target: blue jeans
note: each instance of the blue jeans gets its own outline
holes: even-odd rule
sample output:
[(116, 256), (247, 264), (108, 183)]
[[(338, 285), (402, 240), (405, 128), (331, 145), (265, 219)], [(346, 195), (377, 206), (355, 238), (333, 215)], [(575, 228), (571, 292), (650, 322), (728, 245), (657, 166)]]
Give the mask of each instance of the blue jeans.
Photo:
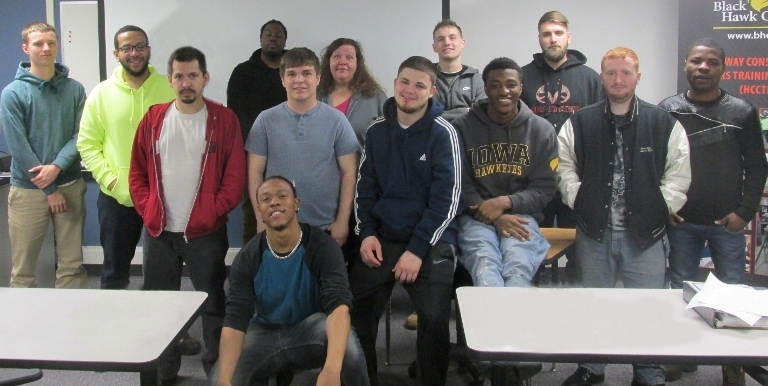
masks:
[[(604, 231), (602, 243), (593, 239), (577, 229), (575, 242), (577, 265), (581, 271), (582, 284), (586, 287), (603, 288), (613, 288), (617, 283), (618, 276), (621, 275), (624, 288), (664, 288), (666, 259), (664, 240), (660, 240), (645, 250), (639, 250), (628, 231), (614, 231), (608, 228)], [(633, 364), (633, 375), (635, 380), (646, 385), (655, 385), (665, 383), (662, 365)], [(580, 363), (579, 366), (586, 368), (594, 374), (603, 374), (606, 364)], [(649, 315), (649, 320), (654, 317)]]
[[(232, 385), (267, 385), (270, 378), (280, 372), (321, 368), (325, 362), (327, 351), (326, 314), (316, 312), (293, 326), (279, 327), (269, 327), (253, 324), (248, 327), (242, 351), (231, 382)], [(341, 369), (341, 381), (343, 385), (355, 385), (365, 386), (369, 385), (365, 359), (363, 352), (355, 332), (351, 330)], [(219, 366), (214, 366), (209, 382), (211, 386), (216, 384)]]
[(101, 289), (124, 289), (129, 285), (130, 271), (130, 265), (135, 253), (136, 247), (140, 239), (143, 226), (143, 220), (134, 207), (130, 207), (119, 204), (114, 198), (99, 191), (97, 202), (97, 208), (100, 227), (100, 240), (103, 250), (103, 262), (101, 274)]
[[(143, 268), (144, 274), (144, 283), (143, 290), (180, 290), (183, 264), (186, 264), (190, 278), (195, 290), (206, 292), (208, 296), (200, 310), (203, 328), (203, 338), (206, 348), (201, 358), (205, 372), (208, 373), (218, 357), (220, 336), (225, 312), (225, 300), (224, 283), (226, 279), (225, 257), (229, 247), (226, 225), (209, 234), (198, 238), (185, 240), (182, 233), (164, 231), (157, 237), (152, 237), (144, 230), (143, 246), (144, 258)], [(173, 350), (161, 359), (159, 367), (161, 374), (171, 375), (179, 370), (181, 356), (178, 348), (174, 345)]]
[(530, 287), (532, 278), (545, 258), (550, 245), (540, 232), (537, 222), (531, 215), (519, 215), (530, 222), (527, 227), (531, 234), (531, 240), (521, 241), (514, 237), (504, 237), (499, 234), (494, 226), (477, 221), (468, 215), (462, 215), (458, 218), (459, 230), (459, 245), (460, 249), (459, 260), (464, 267), (470, 272), (475, 286), (492, 287)]
[(715, 269), (715, 274), (718, 279), (729, 284), (746, 284), (745, 263), (746, 259), (745, 250), (746, 245), (744, 231), (734, 232), (729, 232), (722, 226), (693, 224), (684, 222), (668, 228), (668, 235), (670, 243), (670, 253), (669, 257), (671, 288), (682, 288), (683, 281), (694, 281), (704, 249), (705, 242), (708, 242)]

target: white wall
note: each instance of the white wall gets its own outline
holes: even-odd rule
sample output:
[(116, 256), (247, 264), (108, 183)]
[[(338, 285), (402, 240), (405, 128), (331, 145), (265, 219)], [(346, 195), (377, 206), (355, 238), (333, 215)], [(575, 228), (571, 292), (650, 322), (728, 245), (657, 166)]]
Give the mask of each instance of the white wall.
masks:
[(226, 103), (226, 85), (232, 70), (237, 64), (248, 59), (253, 51), (259, 48), (259, 30), (262, 24), (271, 19), (282, 20), (288, 31), (287, 48), (302, 46), (311, 47), (320, 57), (322, 48), (338, 37), (348, 37), (361, 41), (368, 66), (390, 96), (397, 68), (404, 59), (412, 55), (432, 56), (431, 45), (431, 30), (441, 17), (442, 0), (355, 0), (332, 0), (297, 2), (291, 1), (241, 0), (130, 0), (105, 0), (105, 33), (107, 37), (107, 72), (109, 76), (118, 63), (112, 54), (114, 50), (113, 37), (116, 30), (127, 24), (134, 24), (146, 30), (152, 47), (152, 63), (165, 74), (167, 58), (174, 49), (184, 45), (192, 45), (206, 53), (211, 80), (205, 91), (206, 96), (222, 103)]
[[(268, 20), (274, 18), (282, 21), (288, 29), (287, 47), (306, 46), (320, 54), (321, 49), (337, 37), (350, 37), (361, 41), (369, 67), (391, 96), (397, 65), (410, 55), (421, 55), (437, 60), (431, 49), (431, 30), (441, 17), (442, 0), (355, 0), (329, 0), (300, 3), (292, 1), (274, 2), (262, 0), (131, 0), (104, 0), (108, 75), (117, 64), (112, 54), (114, 31), (126, 24), (135, 24), (147, 30), (153, 50), (152, 62), (164, 74), (168, 55), (181, 45), (192, 45), (202, 50), (208, 58), (211, 81), (206, 90), (206, 96), (224, 103), (227, 79), (235, 65), (246, 60), (259, 45), (259, 27)], [(636, 51), (640, 57), (642, 77), (637, 95), (653, 104), (676, 92), (676, 79), (681, 67), (677, 62), (677, 44), (678, 2), (667, 0), (620, 1), (612, 0), (552, 0), (545, 2), (498, 0), (450, 0), (451, 17), (461, 25), (468, 43), (464, 53), (464, 62), (480, 69), (492, 59), (499, 56), (509, 56), (523, 65), (529, 62), (533, 53), (540, 52), (537, 39), (537, 21), (545, 11), (559, 10), (569, 18), (573, 37), (571, 47), (583, 52), (589, 60), (588, 65), (599, 71), (600, 58), (609, 48), (626, 46)]]
[(570, 47), (584, 53), (588, 59), (587, 65), (599, 72), (600, 60), (605, 52), (613, 47), (624, 46), (632, 49), (639, 55), (642, 77), (636, 93), (640, 98), (654, 104), (677, 92), (677, 76), (683, 66), (677, 61), (678, 21), (678, 2), (667, 0), (647, 0), (630, 2), (625, 0), (561, 0), (539, 1), (482, 0), (451, 0), (451, 16), (462, 28), (467, 44), (463, 54), (464, 62), (481, 70), (492, 58), (506, 55), (518, 62), (521, 66), (530, 62), (534, 53), (540, 52), (537, 37), (537, 22), (546, 11), (559, 10), (569, 19), (572, 38)]

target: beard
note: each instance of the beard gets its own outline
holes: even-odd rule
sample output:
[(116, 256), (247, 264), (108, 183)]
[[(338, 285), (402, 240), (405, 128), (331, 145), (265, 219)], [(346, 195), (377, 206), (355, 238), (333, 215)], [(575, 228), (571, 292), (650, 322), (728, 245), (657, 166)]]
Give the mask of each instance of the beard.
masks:
[(121, 65), (126, 73), (127, 73), (131, 76), (135, 77), (139, 77), (145, 74), (148, 70), (149, 60), (147, 59), (139, 70), (137, 71), (132, 70), (128, 64), (122, 60), (120, 60)]
[(266, 57), (271, 61), (276, 61), (281, 59), (283, 55), (283, 49), (279, 49), (276, 51), (264, 50), (263, 52)]
[(420, 105), (409, 107), (403, 104), (401, 104), (396, 98), (396, 103), (398, 110), (402, 111), (404, 113), (408, 114), (412, 114), (418, 112), (424, 108), (428, 103), (428, 101)]
[(196, 102), (197, 100), (197, 93), (195, 90), (191, 89), (187, 89), (185, 90), (181, 90), (179, 93), (178, 98), (181, 102), (185, 104), (190, 105)]
[(552, 62), (558, 62), (566, 56), (567, 52), (567, 47), (560, 47), (553, 49), (545, 49), (542, 53), (544, 57), (548, 60)]
[(196, 102), (197, 98), (197, 94), (196, 93), (193, 93), (189, 94), (185, 94), (184, 96), (180, 96), (179, 99), (180, 100), (185, 104), (192, 104)]

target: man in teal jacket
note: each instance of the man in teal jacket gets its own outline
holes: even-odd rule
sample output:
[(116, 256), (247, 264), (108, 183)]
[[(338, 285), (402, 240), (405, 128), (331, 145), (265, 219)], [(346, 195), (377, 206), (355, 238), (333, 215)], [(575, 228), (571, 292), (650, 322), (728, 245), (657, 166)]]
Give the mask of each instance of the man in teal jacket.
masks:
[(36, 266), (49, 221), (54, 225), (57, 265), (55, 287), (60, 288), (84, 288), (86, 273), (82, 265), (82, 236), (85, 213), (84, 201), (85, 185), (81, 176), (75, 140), (85, 97), (84, 88), (80, 83), (68, 77), (69, 68), (55, 62), (58, 50), (58, 36), (53, 26), (40, 22), (32, 22), (22, 29), (22, 49), (29, 57), (29, 62), (22, 62), (17, 70), (16, 79), (3, 90), (0, 99), (0, 121), (12, 157), (11, 172), (11, 185), (8, 201), (8, 222), (13, 264), (10, 287), (36, 287)]

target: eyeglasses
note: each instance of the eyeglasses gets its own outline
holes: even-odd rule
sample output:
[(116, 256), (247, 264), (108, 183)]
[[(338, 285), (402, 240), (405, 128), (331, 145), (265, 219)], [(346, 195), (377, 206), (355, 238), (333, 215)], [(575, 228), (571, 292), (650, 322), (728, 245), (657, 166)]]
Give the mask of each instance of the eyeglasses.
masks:
[(142, 52), (149, 48), (149, 45), (145, 43), (140, 43), (136, 45), (125, 45), (116, 49), (123, 53), (127, 54), (131, 53), (134, 49), (138, 52)]

